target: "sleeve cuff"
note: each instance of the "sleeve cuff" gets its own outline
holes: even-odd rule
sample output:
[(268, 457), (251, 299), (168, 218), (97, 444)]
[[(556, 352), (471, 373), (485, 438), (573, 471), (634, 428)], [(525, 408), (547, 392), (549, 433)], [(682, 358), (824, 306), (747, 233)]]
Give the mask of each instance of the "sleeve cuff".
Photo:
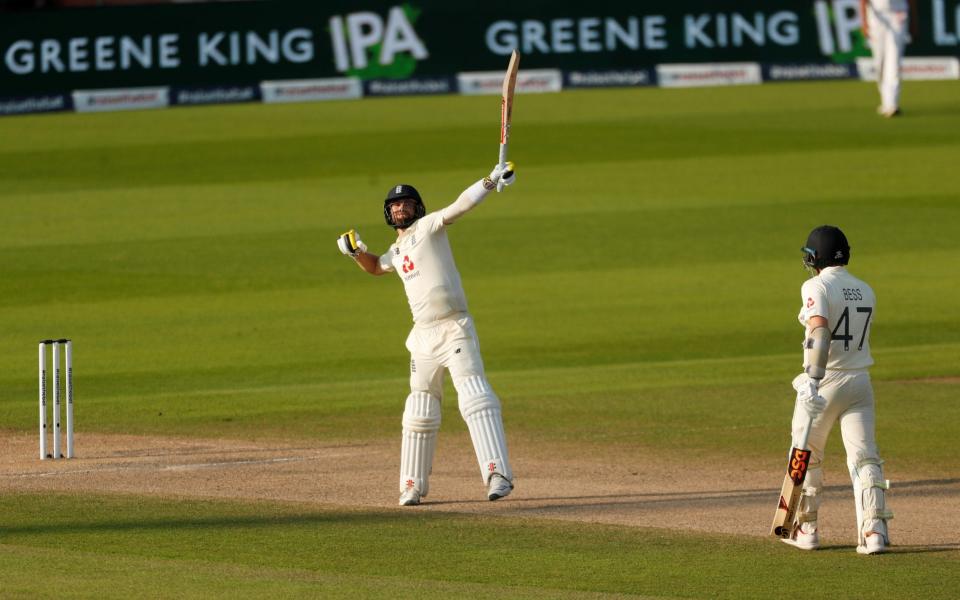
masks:
[(490, 189), (485, 188), (485, 179), (480, 179), (469, 187), (464, 192), (472, 203), (476, 204), (483, 200), (490, 191)]

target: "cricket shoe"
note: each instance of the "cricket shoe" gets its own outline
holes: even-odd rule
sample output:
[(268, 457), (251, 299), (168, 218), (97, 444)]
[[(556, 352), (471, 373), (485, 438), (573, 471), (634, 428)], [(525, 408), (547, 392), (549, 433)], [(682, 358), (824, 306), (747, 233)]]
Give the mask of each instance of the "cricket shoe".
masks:
[(488, 500), (493, 501), (508, 496), (514, 488), (513, 484), (499, 473), (494, 473), (490, 479), (488, 489)]
[(857, 552), (860, 554), (868, 555), (884, 553), (887, 549), (885, 544), (883, 535), (879, 534), (873, 534), (866, 537), (863, 545), (858, 545)]
[(399, 498), (399, 506), (415, 506), (421, 504), (421, 493), (415, 486), (410, 485), (402, 492)]
[(902, 112), (899, 108), (889, 109), (885, 109), (881, 106), (877, 108), (877, 113), (883, 117), (887, 119), (901, 116)]
[(815, 522), (805, 522), (795, 529), (794, 534), (789, 538), (781, 539), (782, 542), (802, 550), (817, 550), (820, 546), (819, 533)]

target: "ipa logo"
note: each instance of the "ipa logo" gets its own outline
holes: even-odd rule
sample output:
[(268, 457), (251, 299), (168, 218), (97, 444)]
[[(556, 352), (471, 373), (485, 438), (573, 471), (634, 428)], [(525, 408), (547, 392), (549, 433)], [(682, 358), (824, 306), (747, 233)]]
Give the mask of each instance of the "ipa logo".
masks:
[(428, 58), (429, 54), (424, 43), (414, 29), (413, 24), (421, 12), (408, 5), (391, 7), (385, 20), (377, 13), (366, 11), (330, 17), (329, 23), (336, 71), (366, 79), (381, 77), (396, 78), (408, 77), (415, 70), (417, 61)]
[(870, 55), (867, 42), (862, 33), (859, 0), (815, 0), (814, 5), (814, 12), (817, 28), (820, 49), (823, 55), (830, 57), (835, 63), (850, 63), (857, 57)]

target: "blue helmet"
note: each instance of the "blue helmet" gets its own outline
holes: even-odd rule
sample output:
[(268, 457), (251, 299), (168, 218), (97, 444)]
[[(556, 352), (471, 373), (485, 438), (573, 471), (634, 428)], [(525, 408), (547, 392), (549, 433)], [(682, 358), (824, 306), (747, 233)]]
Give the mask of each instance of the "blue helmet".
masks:
[[(384, 215), (387, 224), (396, 229), (404, 229), (410, 226), (417, 220), (425, 216), (426, 210), (419, 193), (413, 186), (405, 184), (398, 184), (390, 189), (384, 201)], [(390, 205), (395, 202), (404, 199), (410, 199), (414, 201), (415, 205), (414, 215), (410, 218), (402, 222), (394, 222), (390, 210)]]
[(804, 265), (811, 270), (820, 270), (829, 266), (845, 265), (849, 263), (850, 248), (845, 235), (837, 226), (823, 225), (812, 230), (807, 239), (806, 245), (802, 248)]

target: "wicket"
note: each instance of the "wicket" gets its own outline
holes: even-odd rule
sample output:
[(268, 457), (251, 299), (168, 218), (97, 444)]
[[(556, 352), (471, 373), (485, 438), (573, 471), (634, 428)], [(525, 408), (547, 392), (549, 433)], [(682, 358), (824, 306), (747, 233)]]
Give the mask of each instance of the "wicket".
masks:
[[(74, 446), (72, 348), (72, 342), (68, 339), (50, 339), (39, 341), (39, 416), (40, 420), (39, 435), (39, 452), (41, 461), (48, 458), (56, 459), (65, 457), (61, 452), (61, 426), (60, 422), (61, 404), (60, 350), (62, 345), (65, 354), (66, 422), (66, 458), (74, 458)], [(53, 406), (52, 415), (53, 437), (52, 452), (47, 454), (47, 412), (46, 405), (47, 393), (46, 348), (49, 344), (52, 348), (53, 390)]]

